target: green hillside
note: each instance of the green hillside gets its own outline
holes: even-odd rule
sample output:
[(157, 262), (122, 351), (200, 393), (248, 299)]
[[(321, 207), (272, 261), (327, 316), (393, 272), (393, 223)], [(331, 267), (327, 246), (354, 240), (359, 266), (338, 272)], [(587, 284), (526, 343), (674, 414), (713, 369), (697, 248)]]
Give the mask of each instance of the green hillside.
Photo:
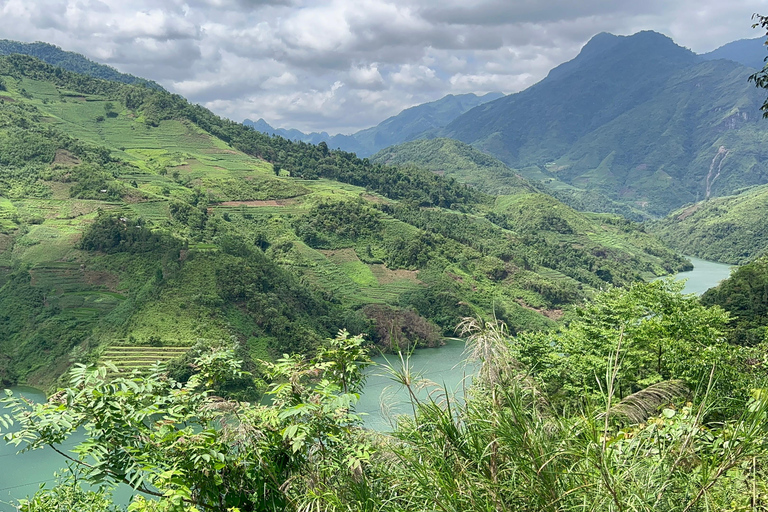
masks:
[(625, 38), (602, 33), (591, 40), (575, 59), (552, 70), (545, 79), (525, 91), (479, 106), (456, 119), (440, 133), (461, 140), (492, 155), (553, 190), (563, 191), (557, 195), (575, 206), (597, 210), (603, 208), (593, 198), (602, 195), (653, 216), (661, 216), (678, 207), (701, 199), (731, 194), (744, 187), (765, 183), (768, 176), (765, 151), (768, 126), (761, 122), (759, 109), (763, 96), (746, 79), (755, 70), (728, 60), (704, 61), (659, 33), (643, 32)]
[(129, 84), (142, 85), (153, 88), (162, 89), (160, 85), (152, 81), (137, 77), (133, 75), (122, 73), (107, 65), (96, 63), (80, 54), (63, 50), (59, 47), (48, 43), (38, 41), (33, 43), (27, 43), (4, 39), (0, 39), (0, 55), (22, 54), (34, 57), (52, 65), (74, 72), (97, 78)]
[(432, 171), (442, 176), (453, 178), (460, 182), (470, 185), (486, 193), (503, 195), (544, 191), (580, 211), (614, 213), (636, 221), (648, 219), (648, 215), (640, 210), (624, 203), (612, 200), (604, 194), (576, 187), (554, 179), (542, 172), (536, 165), (520, 170), (513, 170), (499, 160), (467, 144), (454, 139), (437, 138), (416, 140), (383, 149), (371, 158), (374, 162), (397, 165), (412, 164)]
[(463, 315), (496, 316), (516, 331), (551, 327), (567, 306), (611, 284), (622, 285), (681, 269), (689, 264), (629, 222), (608, 216), (586, 217), (541, 194), (497, 198), (415, 166), (384, 166), (329, 147), (272, 138), (213, 114), (165, 91), (95, 79), (70, 73), (25, 56), (0, 57), (0, 380), (46, 386), (75, 361), (94, 361), (121, 352), (115, 347), (144, 347), (128, 361), (147, 361), (165, 352), (157, 347), (189, 347), (202, 341), (234, 343), (241, 359), (270, 358), (286, 352), (312, 353), (319, 342), (344, 327), (355, 333), (367, 332), (384, 347), (410, 343), (435, 344), (440, 331), (448, 335)]
[(474, 187), (488, 194), (511, 194), (519, 192), (534, 192), (535, 188), (517, 173), (495, 158), (479, 151), (469, 145), (453, 139), (439, 138), (435, 139), (411, 141), (384, 149), (372, 156), (371, 160), (385, 164), (396, 165), (413, 164), (432, 171), (440, 175), (450, 177)]
[(715, 198), (708, 201), (702, 201), (677, 210), (664, 219), (649, 225), (649, 230), (655, 233), (670, 246), (684, 251), (688, 254), (710, 260), (734, 264), (743, 264), (764, 253), (768, 245), (768, 186), (758, 186), (746, 190), (737, 195)]

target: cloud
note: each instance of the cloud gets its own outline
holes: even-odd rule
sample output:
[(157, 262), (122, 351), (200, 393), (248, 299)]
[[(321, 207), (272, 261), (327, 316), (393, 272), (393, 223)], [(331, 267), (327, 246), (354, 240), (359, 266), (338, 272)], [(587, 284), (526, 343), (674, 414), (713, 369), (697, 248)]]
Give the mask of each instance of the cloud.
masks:
[(646, 28), (662, 32), (697, 52), (709, 51), (732, 40), (761, 35), (750, 29), (752, 12), (768, 13), (768, 0), (682, 0), (678, 2), (619, 0), (475, 0), (315, 0), (39, 0), (0, 0), (0, 37), (25, 41), (46, 41), (159, 83), (234, 120), (265, 118), (270, 124), (309, 131), (352, 132), (375, 124), (405, 108), (453, 93), (499, 91), (507, 93), (517, 92), (543, 78), (551, 68), (574, 57), (592, 35), (604, 31), (627, 35)]

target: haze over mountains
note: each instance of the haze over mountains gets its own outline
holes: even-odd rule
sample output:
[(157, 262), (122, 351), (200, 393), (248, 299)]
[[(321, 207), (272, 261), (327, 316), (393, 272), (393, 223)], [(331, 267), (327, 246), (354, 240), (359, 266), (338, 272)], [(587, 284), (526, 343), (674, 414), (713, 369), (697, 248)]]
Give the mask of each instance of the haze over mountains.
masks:
[(504, 94), (496, 92), (478, 96), (474, 94), (448, 95), (439, 100), (419, 105), (406, 109), (397, 115), (389, 118), (374, 127), (362, 130), (350, 135), (341, 134), (332, 136), (325, 132), (319, 133), (315, 132), (307, 134), (295, 129), (275, 129), (262, 119), (255, 122), (249, 119), (244, 120), (244, 124), (269, 135), (275, 134), (293, 140), (317, 144), (324, 141), (330, 148), (339, 148), (345, 151), (355, 152), (359, 157), (367, 157), (386, 147), (408, 141), (420, 136), (425, 132), (443, 127), (458, 116), (479, 105), (500, 98)]
[(579, 208), (597, 211), (616, 211), (635, 218), (664, 215), (678, 206), (704, 198), (725, 195), (743, 187), (764, 183), (768, 177), (763, 150), (768, 128), (760, 120), (761, 93), (746, 80), (760, 66), (766, 48), (760, 38), (732, 42), (704, 55), (697, 55), (663, 35), (648, 30), (628, 37), (602, 33), (591, 39), (576, 58), (553, 69), (544, 80), (521, 92), (507, 96), (451, 96), (406, 110), (375, 127), (351, 135), (303, 134), (295, 130), (274, 130), (262, 120), (250, 124), (259, 130), (313, 143), (321, 142), (366, 156), (389, 145), (422, 138), (444, 137), (459, 140), (495, 157), (524, 176), (542, 183), (550, 192)]

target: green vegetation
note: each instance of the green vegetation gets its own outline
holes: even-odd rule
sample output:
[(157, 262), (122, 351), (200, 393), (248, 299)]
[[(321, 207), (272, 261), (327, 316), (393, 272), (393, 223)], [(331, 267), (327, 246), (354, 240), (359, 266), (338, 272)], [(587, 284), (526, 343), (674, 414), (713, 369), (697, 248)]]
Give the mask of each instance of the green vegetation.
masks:
[(686, 254), (724, 263), (743, 264), (763, 254), (768, 244), (768, 211), (766, 207), (768, 199), (768, 187), (762, 186), (748, 189), (736, 195), (717, 198), (689, 205), (673, 212), (665, 219), (649, 224), (648, 228), (671, 247), (681, 250), (685, 250)]
[(22, 54), (34, 57), (54, 66), (73, 72), (82, 74), (96, 78), (129, 84), (142, 85), (153, 88), (160, 89), (159, 85), (154, 82), (128, 74), (121, 73), (111, 67), (94, 62), (77, 53), (65, 51), (54, 45), (42, 42), (26, 43), (2, 39), (0, 43), (0, 55)]
[[(763, 342), (766, 338), (766, 327), (768, 327), (768, 260), (765, 256), (741, 266), (732, 272), (731, 276), (716, 287), (709, 290), (702, 295), (701, 302), (707, 305), (718, 305), (730, 313), (732, 317), (730, 335), (730, 340), (733, 344), (752, 346)], [(755, 360), (754, 364), (761, 364)]]
[[(321, 340), (343, 327), (369, 336), (382, 347), (437, 344), (436, 333), (450, 335), (461, 316), (497, 316), (515, 332), (553, 327), (565, 309), (607, 286), (627, 284), (685, 268), (687, 263), (634, 225), (613, 217), (586, 217), (541, 194), (536, 194), (518, 177), (519, 195), (496, 197), (415, 165), (388, 166), (326, 147), (265, 136), (161, 90), (94, 79), (55, 68), (23, 55), (0, 57), (0, 72), (6, 88), (0, 108), (0, 277), (3, 311), (24, 311), (2, 323), (0, 379), (48, 387), (74, 361), (94, 362), (115, 346), (192, 346), (199, 340), (235, 339), (247, 366), (258, 358), (272, 359), (288, 352), (313, 354)], [(406, 321), (415, 327), (394, 329)]]
[(762, 94), (746, 82), (753, 69), (727, 60), (702, 61), (694, 53), (673, 43), (668, 37), (652, 32), (642, 32), (628, 37), (598, 34), (584, 47), (578, 57), (553, 69), (545, 79), (529, 88), (467, 112), (450, 123), (437, 135), (458, 139), (501, 160), (577, 209), (660, 217), (685, 204), (732, 193), (746, 187), (765, 183), (767, 174), (765, 149), (768, 130), (759, 116)]
[[(62, 502), (77, 510), (111, 510), (108, 485), (123, 482), (139, 493), (127, 508), (132, 511), (210, 510), (277, 511), (328, 510), (398, 512), (431, 510), (612, 511), (625, 510), (695, 512), (713, 510), (745, 511), (759, 509), (766, 498), (766, 420), (765, 373), (750, 362), (766, 348), (731, 345), (723, 341), (728, 315), (720, 308), (702, 306), (694, 296), (680, 296), (681, 284), (663, 280), (597, 294), (570, 324), (556, 331), (510, 337), (501, 323), (464, 319), (459, 330), (467, 339), (469, 355), (480, 368), (464, 400), (459, 400), (437, 387), (426, 397), (416, 391), (430, 385), (412, 373), (405, 355), (401, 367), (382, 368), (409, 392), (412, 412), (399, 416), (393, 433), (376, 433), (361, 428), (355, 405), (369, 364), (362, 337), (343, 332), (323, 343), (314, 358), (294, 354), (262, 366), (272, 400), (264, 406), (224, 398), (222, 383), (233, 378), (247, 380), (232, 349), (203, 350), (195, 361), (195, 373), (181, 383), (156, 366), (148, 373), (106, 378), (116, 368), (74, 368), (69, 386), (43, 404), (33, 404), (10, 395), (1, 401), (7, 408), (0, 421), (7, 440), (26, 450), (49, 446), (68, 457), (85, 480), (106, 485), (88, 492), (78, 491), (74, 476), (21, 502), (22, 510), (54, 511)], [(62, 449), (79, 428), (88, 435), (68, 454)]]

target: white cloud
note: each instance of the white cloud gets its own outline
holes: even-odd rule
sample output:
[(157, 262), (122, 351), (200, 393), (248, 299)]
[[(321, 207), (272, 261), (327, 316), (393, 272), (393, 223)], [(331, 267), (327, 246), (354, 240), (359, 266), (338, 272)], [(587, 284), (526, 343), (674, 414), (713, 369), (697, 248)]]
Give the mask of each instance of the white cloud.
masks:
[(698, 52), (706, 52), (732, 40), (761, 35), (750, 28), (752, 12), (768, 13), (768, 0), (682, 0), (678, 2), (619, 0), (515, 0), (319, 0), (7, 0), (0, 0), (0, 37), (25, 41), (43, 40), (80, 53), (124, 71), (158, 81), (166, 87), (235, 120), (263, 117), (274, 126), (293, 127), (308, 131), (349, 132), (371, 126), (409, 106), (455, 93), (492, 91), (516, 92), (543, 78), (551, 68), (574, 57), (591, 36), (603, 30), (621, 35), (651, 28)]

